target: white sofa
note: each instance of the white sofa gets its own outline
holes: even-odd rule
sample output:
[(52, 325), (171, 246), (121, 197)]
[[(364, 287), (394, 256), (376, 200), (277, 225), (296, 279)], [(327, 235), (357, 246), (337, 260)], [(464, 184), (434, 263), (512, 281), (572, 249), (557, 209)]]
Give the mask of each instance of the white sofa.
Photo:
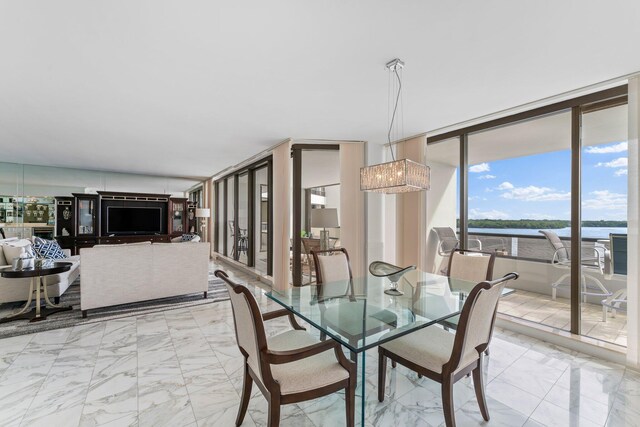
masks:
[[(80, 256), (70, 256), (70, 250), (62, 250), (68, 258), (57, 260), (63, 262), (71, 262), (73, 267), (67, 272), (46, 276), (46, 280), (48, 295), (58, 301), (59, 297), (63, 295), (70, 285), (76, 280), (80, 273)], [(0, 277), (0, 303), (26, 301), (28, 297), (30, 278), (16, 279), (18, 278), (4, 278)], [(11, 260), (6, 259), (3, 252), (2, 246), (6, 244), (15, 244), (25, 239), (12, 238), (0, 240), (0, 267), (11, 265)]]
[(87, 317), (87, 310), (116, 305), (195, 293), (203, 293), (206, 299), (208, 288), (208, 279), (210, 247), (208, 243), (187, 244), (153, 243), (146, 242), (141, 244), (115, 245), (98, 245), (91, 248), (84, 248), (81, 252), (82, 273), (81, 292), (81, 308), (83, 317)]

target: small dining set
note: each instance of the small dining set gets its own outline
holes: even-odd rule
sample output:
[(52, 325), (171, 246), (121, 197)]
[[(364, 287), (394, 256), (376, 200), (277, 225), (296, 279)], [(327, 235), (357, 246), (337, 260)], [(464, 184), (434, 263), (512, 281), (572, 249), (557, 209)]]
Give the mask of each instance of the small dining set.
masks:
[[(250, 288), (233, 281), (224, 271), (216, 270), (215, 275), (224, 280), (230, 295), (238, 347), (244, 358), (244, 381), (236, 425), (240, 426), (245, 418), (254, 382), (268, 402), (268, 427), (279, 426), (281, 405), (306, 401), (338, 392), (344, 393), (346, 426), (365, 425), (365, 382), (366, 364), (376, 357), (366, 350), (377, 348), (377, 397), (380, 402), (384, 402), (387, 370), (399, 364), (441, 385), (443, 416), (447, 427), (455, 426), (453, 383), (471, 375), (481, 415), (488, 421), (489, 413), (484, 391), (483, 359), (488, 354), (500, 296), (513, 292), (506, 284), (518, 278), (518, 273), (509, 273), (493, 281), (495, 253), (457, 249), (451, 252), (446, 276), (424, 272), (414, 267), (402, 268), (379, 262), (371, 264), (369, 274), (362, 277), (353, 277), (347, 250), (340, 248), (312, 252), (316, 274), (316, 284), (266, 292), (266, 296), (284, 308), (262, 314)], [(287, 316), (293, 329), (271, 336), (266, 333), (265, 322)], [(309, 329), (317, 329), (314, 335), (299, 324), (298, 319), (307, 323)]]

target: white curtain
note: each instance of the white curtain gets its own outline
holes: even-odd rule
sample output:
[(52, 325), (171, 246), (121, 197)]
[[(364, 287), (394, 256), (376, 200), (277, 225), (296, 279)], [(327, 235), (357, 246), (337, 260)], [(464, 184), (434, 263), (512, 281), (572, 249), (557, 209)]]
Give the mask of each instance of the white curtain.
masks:
[(290, 206), (291, 184), (291, 166), (290, 162), (291, 142), (287, 141), (276, 147), (273, 151), (273, 218), (270, 219), (273, 223), (273, 246), (272, 250), (273, 268), (273, 287), (277, 290), (283, 290), (289, 288), (289, 258), (290, 238), (289, 234), (290, 226)]
[(354, 277), (361, 277), (366, 275), (367, 268), (366, 243), (366, 226), (365, 195), (360, 189), (360, 168), (364, 166), (365, 154), (365, 143), (340, 143), (340, 216), (339, 220), (340, 226), (340, 238), (341, 244), (348, 252)]
[[(396, 195), (396, 264), (402, 266), (416, 265), (420, 270), (426, 270), (426, 258), (425, 254), (426, 248), (426, 191), (421, 191)], [(397, 152), (396, 159), (408, 159), (424, 164), (426, 149), (426, 136), (422, 135), (396, 144)]]
[(640, 293), (638, 287), (640, 276), (638, 264), (638, 258), (640, 254), (639, 222), (640, 206), (639, 152), (640, 122), (640, 76), (629, 79), (628, 94), (628, 124), (629, 128), (628, 143), (628, 248), (627, 256), (628, 258), (627, 269), (628, 302), (627, 325), (628, 340), (627, 361), (628, 365), (638, 368), (640, 364)]

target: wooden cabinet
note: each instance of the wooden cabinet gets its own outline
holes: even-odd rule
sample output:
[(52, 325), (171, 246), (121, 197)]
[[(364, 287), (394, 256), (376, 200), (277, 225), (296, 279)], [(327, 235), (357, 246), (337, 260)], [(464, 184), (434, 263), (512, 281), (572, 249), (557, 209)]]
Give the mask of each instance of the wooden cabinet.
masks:
[(99, 195), (81, 194), (74, 194), (76, 209), (75, 223), (76, 227), (75, 232), (75, 237), (97, 237), (99, 234), (98, 226), (99, 222), (99, 213), (100, 209), (99, 204)]
[(191, 201), (187, 201), (187, 225), (186, 229), (188, 233), (198, 233), (197, 220), (196, 215), (196, 209), (198, 205), (197, 202)]
[(169, 235), (174, 237), (188, 232), (187, 220), (188, 216), (187, 207), (187, 198), (171, 198), (169, 201)]
[(54, 233), (55, 237), (69, 237), (74, 235), (75, 231), (75, 208), (74, 197), (63, 196), (61, 197), (55, 197), (55, 204), (56, 208), (55, 217), (55, 231)]

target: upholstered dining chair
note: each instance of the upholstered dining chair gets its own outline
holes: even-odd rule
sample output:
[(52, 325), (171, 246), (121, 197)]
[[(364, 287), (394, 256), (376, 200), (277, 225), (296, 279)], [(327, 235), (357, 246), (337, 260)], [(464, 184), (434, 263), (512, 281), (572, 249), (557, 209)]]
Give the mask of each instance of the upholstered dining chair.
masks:
[[(344, 337), (355, 347), (360, 339), (392, 328), (397, 320), (396, 314), (382, 308), (376, 308), (369, 306), (367, 309), (370, 315), (364, 317), (365, 302), (356, 298), (353, 283), (353, 277), (347, 250), (342, 248), (318, 251), (311, 251), (314, 260), (317, 284), (316, 288), (319, 305), (321, 312), (321, 325), (324, 329), (328, 327)], [(337, 298), (348, 300), (340, 305), (329, 305), (330, 301)], [(356, 354), (351, 352), (351, 359), (356, 362)], [(325, 339), (327, 334), (321, 333), (320, 339)], [(328, 287), (323, 285), (332, 282), (337, 282)]]
[(444, 416), (447, 427), (455, 426), (453, 395), (453, 384), (472, 372), (475, 392), (482, 416), (487, 422), (490, 418), (484, 392), (483, 358), (492, 336), (499, 298), (507, 282), (518, 279), (518, 273), (510, 273), (494, 281), (484, 281), (475, 286), (469, 294), (463, 306), (457, 331), (454, 335), (435, 325), (429, 326), (381, 345), (379, 349), (378, 400), (383, 402), (387, 362), (388, 358), (408, 368), (441, 384)]
[[(493, 269), (496, 256), (495, 252), (456, 249), (451, 252), (447, 273), (448, 277), (477, 283), (492, 280), (493, 276)], [(456, 329), (459, 321), (459, 316), (441, 322), (445, 328)], [(490, 355), (488, 346), (485, 350), (485, 354)]]
[(478, 283), (485, 280), (491, 280), (493, 275), (493, 271), (496, 255), (494, 252), (472, 250), (454, 249), (451, 253), (447, 272), (447, 276), (452, 278), (474, 282)]
[[(244, 381), (240, 405), (235, 425), (240, 427), (246, 414), (254, 381), (269, 403), (267, 427), (277, 427), (279, 423), (281, 405), (310, 400), (345, 389), (346, 425), (350, 427), (354, 426), (354, 415), (356, 376), (355, 365), (346, 358), (338, 342), (333, 340), (319, 341), (306, 332), (297, 322), (290, 311), (283, 309), (262, 314), (254, 297), (249, 289), (232, 281), (224, 271), (218, 270), (214, 274), (225, 282), (229, 293), (232, 307), (237, 343), (244, 358)], [(288, 316), (293, 329), (268, 338), (263, 322), (283, 316)]]

